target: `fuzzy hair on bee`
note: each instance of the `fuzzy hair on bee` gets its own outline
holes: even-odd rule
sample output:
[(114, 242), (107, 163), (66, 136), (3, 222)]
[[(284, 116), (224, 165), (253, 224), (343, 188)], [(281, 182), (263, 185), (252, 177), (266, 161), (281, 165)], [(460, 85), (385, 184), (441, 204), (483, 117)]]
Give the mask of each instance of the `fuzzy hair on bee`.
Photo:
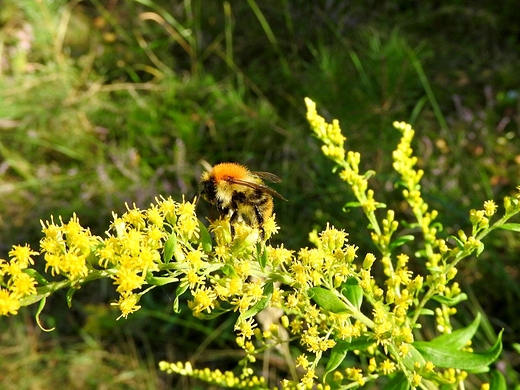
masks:
[(274, 206), (273, 201), (273, 196), (286, 200), (283, 196), (265, 184), (263, 180), (275, 183), (281, 182), (280, 177), (268, 172), (255, 172), (238, 163), (219, 163), (209, 170), (202, 173), (199, 188), (199, 195), (211, 204), (216, 206), (220, 214), (229, 217), (232, 234), (234, 236), (234, 224), (242, 220), (251, 226), (259, 229), (262, 241), (265, 237), (264, 222), (272, 216)]

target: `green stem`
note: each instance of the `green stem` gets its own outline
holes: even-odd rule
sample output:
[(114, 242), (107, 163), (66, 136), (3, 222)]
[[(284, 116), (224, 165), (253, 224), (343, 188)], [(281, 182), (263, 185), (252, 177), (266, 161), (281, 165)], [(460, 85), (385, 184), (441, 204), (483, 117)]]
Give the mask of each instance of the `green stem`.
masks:
[(67, 288), (71, 288), (77, 285), (80, 286), (88, 282), (99, 279), (108, 278), (116, 273), (116, 271), (112, 269), (106, 270), (95, 270), (90, 273), (86, 277), (74, 280), (64, 280), (50, 283), (46, 285), (37, 288), (37, 293), (34, 295), (27, 296), (21, 299), (20, 300), (20, 306), (28, 306), (37, 302), (51, 295), (55, 292), (62, 289)]

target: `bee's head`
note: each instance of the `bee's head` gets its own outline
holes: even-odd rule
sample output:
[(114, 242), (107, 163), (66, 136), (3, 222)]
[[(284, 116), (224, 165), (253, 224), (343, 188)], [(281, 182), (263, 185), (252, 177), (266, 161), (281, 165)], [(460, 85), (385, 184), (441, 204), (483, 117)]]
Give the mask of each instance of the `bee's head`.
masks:
[(215, 204), (216, 194), (216, 185), (214, 177), (207, 171), (202, 174), (201, 179), (199, 185), (199, 195), (211, 204)]

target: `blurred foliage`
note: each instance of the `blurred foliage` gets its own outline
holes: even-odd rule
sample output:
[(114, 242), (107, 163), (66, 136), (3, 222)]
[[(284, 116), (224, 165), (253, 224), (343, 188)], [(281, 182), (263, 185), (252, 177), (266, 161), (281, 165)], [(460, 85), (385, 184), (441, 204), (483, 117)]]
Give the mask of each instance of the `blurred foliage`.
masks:
[[(61, 215), (66, 219), (74, 212), (98, 235), (114, 211), (121, 214), (125, 202), (147, 205), (159, 194), (194, 197), (203, 162), (238, 161), (256, 170), (272, 171), (284, 179), (277, 188), (290, 202), (278, 202), (275, 209), (282, 231), (274, 240), (294, 249), (307, 245), (307, 233), (314, 227), (324, 227), (327, 221), (348, 231), (352, 241), (370, 250), (372, 244), (360, 228), (361, 214), (355, 209), (346, 214), (340, 211), (348, 199), (345, 188), (336, 180), (305, 123), (303, 97), (309, 96), (324, 108), (323, 116), (340, 120), (348, 137), (347, 146), (362, 153), (362, 160), (378, 171), (373, 183), (387, 203), (392, 205), (390, 155), (399, 137), (390, 127), (393, 120), (405, 120), (415, 125), (421, 168), (426, 171), (423, 192), (433, 207), (444, 211), (446, 235), (455, 233), (471, 208), (481, 207), (483, 200), (511, 195), (520, 175), (520, 89), (520, 24), (520, 8), (517, 1), (465, 0), (446, 5), (441, 2), (381, 1), (266, 1), (260, 2), (135, 0), (103, 1), (3, 0), (0, 15), (0, 257), (6, 257), (11, 244), (39, 241), (40, 219)], [(482, 256), (473, 260), (460, 272), (459, 279), (473, 291), (495, 329), (506, 327), (506, 349), (520, 331), (516, 316), (520, 294), (516, 260), (520, 244), (506, 232), (494, 235)], [(154, 352), (165, 346), (172, 329), (161, 326), (161, 321), (143, 319), (145, 332), (154, 334)], [(86, 306), (110, 301), (101, 288), (90, 297), (84, 293)], [(152, 313), (161, 313), (171, 302), (155, 293), (157, 301), (150, 303)], [(77, 306), (79, 329), (91, 319)], [(64, 313), (48, 313), (65, 320)], [(192, 333), (183, 335), (183, 341), (194, 337)], [(202, 205), (201, 218), (209, 213)], [(518, 359), (508, 360), (518, 368)]]

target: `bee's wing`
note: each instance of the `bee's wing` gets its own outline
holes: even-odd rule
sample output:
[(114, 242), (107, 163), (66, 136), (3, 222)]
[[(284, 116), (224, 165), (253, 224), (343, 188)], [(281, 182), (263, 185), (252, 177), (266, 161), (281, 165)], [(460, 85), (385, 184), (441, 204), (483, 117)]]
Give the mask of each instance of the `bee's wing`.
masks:
[[(280, 198), (284, 200), (288, 200), (283, 197), (283, 196), (273, 189), (265, 185), (260, 183), (256, 183), (248, 181), (237, 179), (232, 179), (234, 180), (229, 180), (234, 184), (246, 186), (253, 189), (257, 189), (269, 193), (269, 194)], [(256, 171), (255, 174), (257, 173)]]
[(264, 180), (266, 180), (275, 183), (279, 183), (282, 181), (281, 180), (277, 175), (267, 172), (251, 172), (253, 175)]

